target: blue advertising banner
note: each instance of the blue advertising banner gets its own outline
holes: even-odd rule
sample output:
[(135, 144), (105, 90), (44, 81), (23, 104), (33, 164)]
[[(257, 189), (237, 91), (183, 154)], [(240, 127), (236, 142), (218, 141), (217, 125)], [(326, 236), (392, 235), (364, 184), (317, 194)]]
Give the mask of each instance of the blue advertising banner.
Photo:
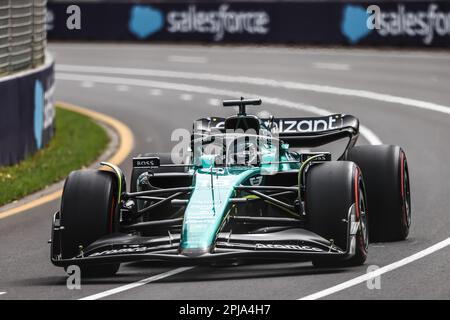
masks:
[(2, 115), (0, 118), (0, 165), (11, 165), (19, 162), (29, 155), (46, 146), (52, 137), (54, 132), (54, 120), (55, 112), (53, 102), (54, 79), (53, 68), (53, 62), (39, 69), (28, 72), (22, 75), (17, 75), (0, 79), (0, 110)]
[[(80, 26), (73, 29), (68, 20), (73, 19), (72, 11), (66, 9), (73, 3), (49, 3), (48, 30), (48, 38), (61, 40), (147, 41), (234, 43), (314, 44), (327, 45), (428, 46), (446, 47), (450, 46), (450, 1), (399, 2), (393, 1), (376, 3), (372, 2), (271, 2), (233, 2), (229, 3), (225, 2), (153, 3), (78, 3)], [(374, 5), (378, 11), (368, 11), (369, 6)]]

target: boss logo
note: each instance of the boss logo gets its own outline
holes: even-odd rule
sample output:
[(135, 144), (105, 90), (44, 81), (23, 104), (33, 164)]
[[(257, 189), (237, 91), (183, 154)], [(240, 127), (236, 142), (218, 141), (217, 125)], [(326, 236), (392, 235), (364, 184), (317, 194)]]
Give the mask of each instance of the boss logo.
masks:
[(301, 158), (300, 160), (302, 163), (309, 159), (309, 158), (314, 157), (313, 162), (318, 162), (331, 161), (332, 159), (331, 153), (327, 152), (320, 152), (314, 153), (316, 152), (313, 152), (309, 153), (303, 153), (301, 154)]
[(137, 166), (153, 166), (155, 165), (154, 161), (150, 160), (146, 160), (142, 161), (138, 161), (136, 162)]
[(139, 158), (133, 158), (133, 167), (136, 168), (156, 168), (160, 166), (160, 159), (157, 157), (143, 157)]

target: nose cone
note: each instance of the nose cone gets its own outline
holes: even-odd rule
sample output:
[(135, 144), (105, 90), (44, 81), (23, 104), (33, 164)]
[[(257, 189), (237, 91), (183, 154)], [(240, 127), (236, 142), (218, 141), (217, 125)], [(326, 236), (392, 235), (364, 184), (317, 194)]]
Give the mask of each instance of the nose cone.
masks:
[(197, 248), (191, 249), (192, 248), (181, 249), (179, 253), (188, 257), (197, 257), (210, 253), (211, 249), (210, 247), (206, 248)]
[[(185, 210), (180, 245), (180, 253), (187, 255), (200, 255), (210, 252), (214, 246), (214, 242), (222, 224), (229, 213), (231, 208), (229, 200), (235, 192), (235, 186), (239, 185), (245, 180), (259, 172), (259, 168), (232, 173), (225, 170), (219, 173), (208, 170), (198, 170), (195, 174), (195, 188), (191, 194), (189, 202)], [(214, 157), (209, 156), (201, 159), (214, 161)]]

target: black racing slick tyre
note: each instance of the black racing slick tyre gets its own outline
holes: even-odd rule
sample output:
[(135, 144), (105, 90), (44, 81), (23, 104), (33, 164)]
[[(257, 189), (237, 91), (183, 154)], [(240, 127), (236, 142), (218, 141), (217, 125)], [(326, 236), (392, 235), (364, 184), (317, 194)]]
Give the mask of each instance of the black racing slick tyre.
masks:
[[(118, 225), (117, 194), (116, 178), (112, 172), (95, 170), (81, 170), (77, 171), (73, 171), (68, 177), (65, 182), (61, 203), (61, 224), (64, 228), (61, 235), (61, 251), (63, 259), (69, 259), (79, 255), (81, 251), (98, 239), (116, 231)], [(98, 265), (81, 266), (81, 276), (107, 276), (115, 274), (118, 270), (121, 264), (104, 264)]]
[(308, 229), (328, 240), (332, 239), (335, 245), (343, 250), (347, 250), (348, 240), (350, 236), (348, 227), (349, 213), (353, 205), (355, 205), (355, 221), (359, 221), (359, 226), (355, 238), (356, 242), (354, 255), (347, 259), (337, 258), (332, 260), (328, 257), (312, 260), (315, 267), (339, 267), (359, 265), (363, 264), (366, 260), (368, 248), (368, 221), (366, 201), (363, 178), (360, 169), (353, 162), (343, 161), (334, 161), (311, 166), (306, 175), (305, 209), (308, 221)]
[(406, 239), (408, 235), (411, 222), (411, 204), (410, 183), (407, 159), (405, 153), (399, 146), (385, 145), (378, 145), (374, 146), (358, 146), (351, 149), (346, 159), (356, 163), (361, 169), (363, 173), (367, 190), (367, 199), (370, 212), (370, 226), (369, 233), (371, 242), (380, 242), (397, 241)]

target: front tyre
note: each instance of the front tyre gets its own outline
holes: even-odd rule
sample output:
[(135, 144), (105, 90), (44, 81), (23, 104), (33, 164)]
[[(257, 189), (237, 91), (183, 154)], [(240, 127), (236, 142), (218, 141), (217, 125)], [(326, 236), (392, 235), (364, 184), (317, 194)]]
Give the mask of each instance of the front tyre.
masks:
[[(80, 250), (84, 249), (92, 243), (100, 238), (116, 231), (118, 223), (117, 198), (117, 191), (116, 178), (112, 172), (95, 170), (79, 170), (71, 173), (66, 180), (64, 187), (61, 203), (61, 224), (64, 228), (61, 235), (61, 251), (63, 259), (70, 259), (75, 257), (80, 254)], [(96, 265), (80, 266), (82, 276), (109, 276), (115, 274), (119, 268), (120, 264), (104, 264)]]
[(347, 249), (349, 235), (348, 226), (349, 214), (350, 210), (354, 210), (355, 214), (355, 221), (358, 225), (358, 229), (355, 236), (355, 251), (353, 256), (346, 260), (338, 259), (317, 259), (312, 262), (316, 267), (338, 267), (360, 265), (365, 262), (367, 255), (369, 239), (368, 234), (368, 221), (365, 189), (361, 171), (354, 163), (346, 161), (340, 161), (338, 162), (326, 162), (322, 164), (312, 166), (307, 173), (306, 180), (305, 205), (306, 212), (308, 219), (308, 226), (310, 230), (328, 240), (332, 239), (335, 245), (344, 250)]

